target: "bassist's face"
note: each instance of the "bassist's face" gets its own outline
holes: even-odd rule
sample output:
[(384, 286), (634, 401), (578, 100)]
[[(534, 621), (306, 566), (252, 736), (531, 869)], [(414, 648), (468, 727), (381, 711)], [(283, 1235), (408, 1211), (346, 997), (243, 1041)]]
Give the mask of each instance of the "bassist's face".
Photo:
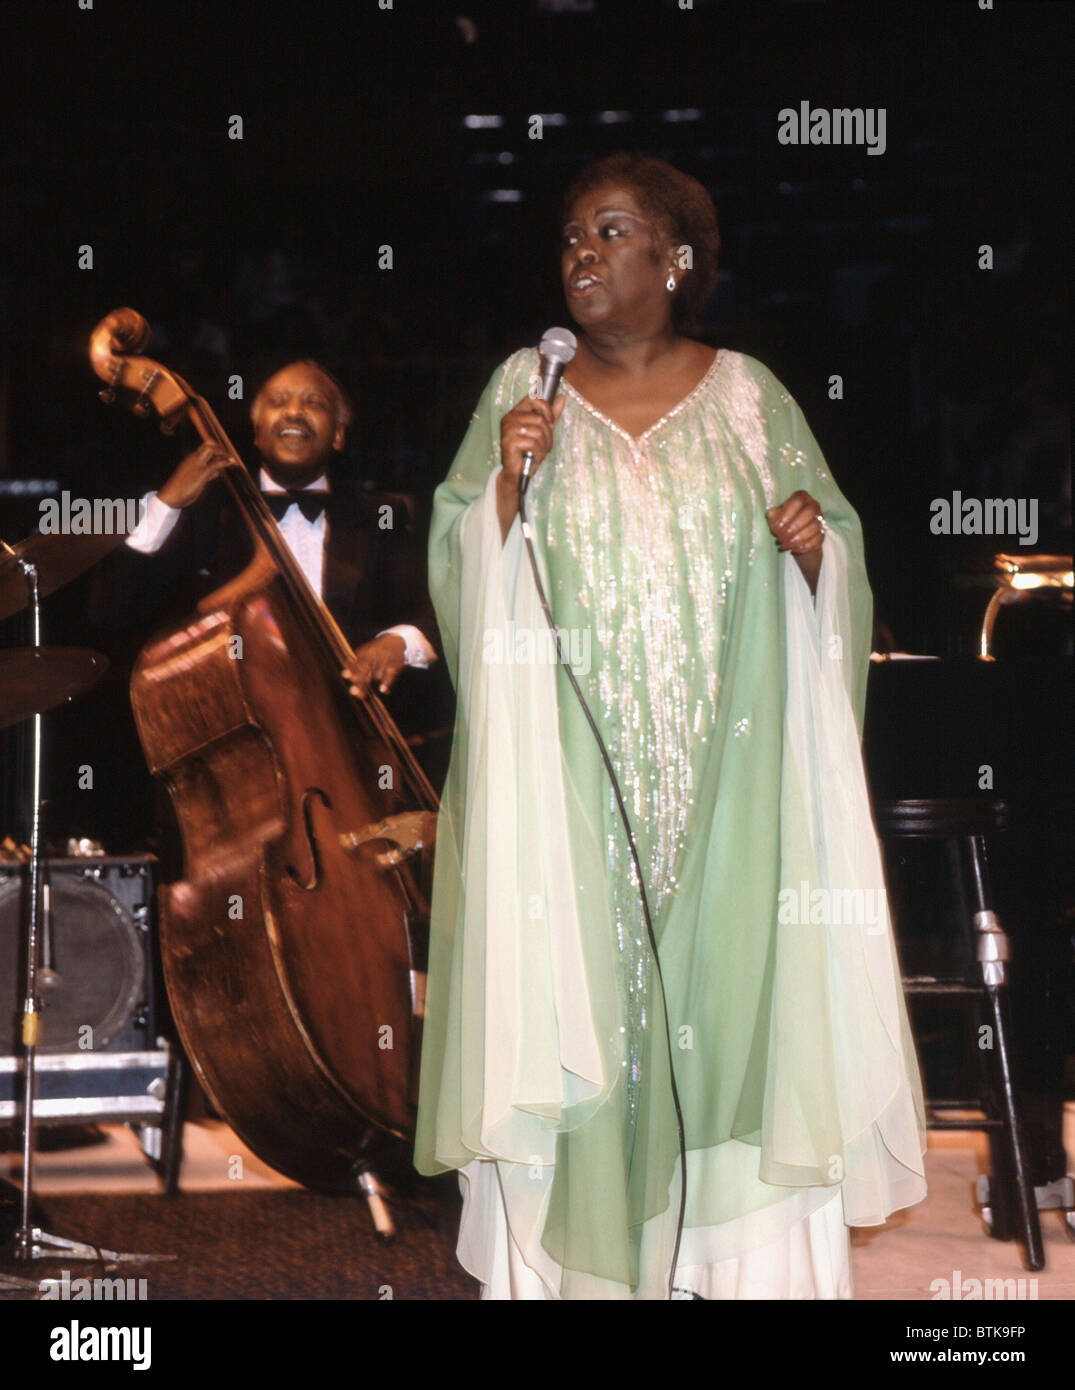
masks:
[(268, 380), (259, 393), (253, 414), (255, 444), (270, 475), (284, 487), (303, 487), (323, 474), (332, 453), (343, 448), (344, 426), (339, 420), (339, 404), (333, 384), (314, 367), (303, 363), (296, 363), (284, 368)]

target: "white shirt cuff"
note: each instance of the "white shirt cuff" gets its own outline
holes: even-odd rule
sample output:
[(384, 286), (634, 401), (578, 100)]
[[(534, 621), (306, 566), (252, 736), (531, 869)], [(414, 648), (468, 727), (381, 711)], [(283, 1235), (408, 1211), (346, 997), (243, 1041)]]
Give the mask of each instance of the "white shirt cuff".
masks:
[(127, 538), (126, 545), (133, 550), (145, 554), (154, 554), (161, 548), (173, 530), (181, 514), (181, 510), (162, 503), (155, 492), (150, 492), (141, 500), (142, 515), (141, 520)]
[(436, 652), (430, 643), (418, 628), (412, 625), (397, 625), (377, 633), (378, 637), (390, 633), (400, 635), (406, 643), (405, 665), (421, 668), (427, 668), (437, 660)]

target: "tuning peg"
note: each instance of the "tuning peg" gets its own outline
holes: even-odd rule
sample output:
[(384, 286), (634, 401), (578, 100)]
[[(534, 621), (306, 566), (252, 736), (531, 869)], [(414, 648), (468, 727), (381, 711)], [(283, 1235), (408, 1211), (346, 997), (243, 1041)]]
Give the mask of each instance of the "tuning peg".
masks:
[(110, 388), (105, 388), (98, 393), (100, 400), (106, 404), (110, 404), (114, 403), (116, 399), (116, 395), (114, 390)]

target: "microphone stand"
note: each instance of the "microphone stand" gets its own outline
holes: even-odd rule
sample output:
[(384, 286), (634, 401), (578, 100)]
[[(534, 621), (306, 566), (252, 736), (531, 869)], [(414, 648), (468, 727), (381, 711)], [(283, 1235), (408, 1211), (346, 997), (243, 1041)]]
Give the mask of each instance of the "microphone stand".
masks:
[[(20, 1221), (13, 1238), (13, 1257), (21, 1261), (62, 1257), (110, 1262), (144, 1262), (178, 1258), (170, 1255), (145, 1255), (113, 1251), (58, 1236), (31, 1225), (36, 1125), (34, 1106), (36, 1083), (36, 1057), (41, 1011), (37, 987), (37, 964), (41, 893), (40, 833), (41, 829), (42, 712), (33, 714), (33, 743), (31, 777), (31, 824), (29, 874), (30, 905), (27, 917), (25, 992), (21, 1021), (21, 1039), (24, 1051), (22, 1178)], [(35, 565), (21, 558), (17, 562), (27, 581), (32, 615), (32, 645), (36, 651), (42, 647), (39, 576)], [(25, 1289), (44, 1293), (43, 1286), (59, 1281), (31, 1281), (0, 1275), (0, 1289)]]

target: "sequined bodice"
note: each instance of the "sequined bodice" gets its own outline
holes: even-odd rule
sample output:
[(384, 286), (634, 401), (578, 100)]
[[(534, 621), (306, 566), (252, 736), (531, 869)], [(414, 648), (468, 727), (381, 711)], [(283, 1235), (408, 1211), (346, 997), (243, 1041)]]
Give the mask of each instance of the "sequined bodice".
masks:
[(753, 567), (758, 546), (769, 539), (763, 511), (774, 502), (757, 386), (734, 353), (720, 352), (690, 395), (641, 435), (633, 438), (568, 387), (568, 403), (560, 422), (554, 467), (540, 470), (531, 493), (544, 533), (552, 578), (560, 596), (572, 593), (591, 624), (589, 688), (600, 712), (598, 719), (614, 756), (640, 845), (655, 910), (675, 884), (675, 861), (685, 833), (698, 760), (717, 718), (724, 630), (739, 567)]
[[(642, 434), (634, 438), (569, 388), (552, 467), (540, 469), (531, 490), (533, 517), (543, 533), (557, 621), (570, 612), (572, 625), (589, 629), (586, 642), (570, 631), (574, 651), (589, 650), (589, 668), (579, 679), (618, 773), (636, 839), (654, 921), (677, 888), (677, 865), (691, 830), (694, 797), (720, 716), (726, 632), (745, 583), (755, 579), (759, 548), (770, 543), (764, 512), (775, 500), (758, 384), (735, 353), (721, 351), (690, 395)], [(649, 1008), (649, 957), (634, 874), (611, 788), (605, 806), (605, 843), (612, 884), (626, 1009), (628, 1109), (634, 1114)], [(735, 722), (731, 737), (749, 735), (749, 717)]]

